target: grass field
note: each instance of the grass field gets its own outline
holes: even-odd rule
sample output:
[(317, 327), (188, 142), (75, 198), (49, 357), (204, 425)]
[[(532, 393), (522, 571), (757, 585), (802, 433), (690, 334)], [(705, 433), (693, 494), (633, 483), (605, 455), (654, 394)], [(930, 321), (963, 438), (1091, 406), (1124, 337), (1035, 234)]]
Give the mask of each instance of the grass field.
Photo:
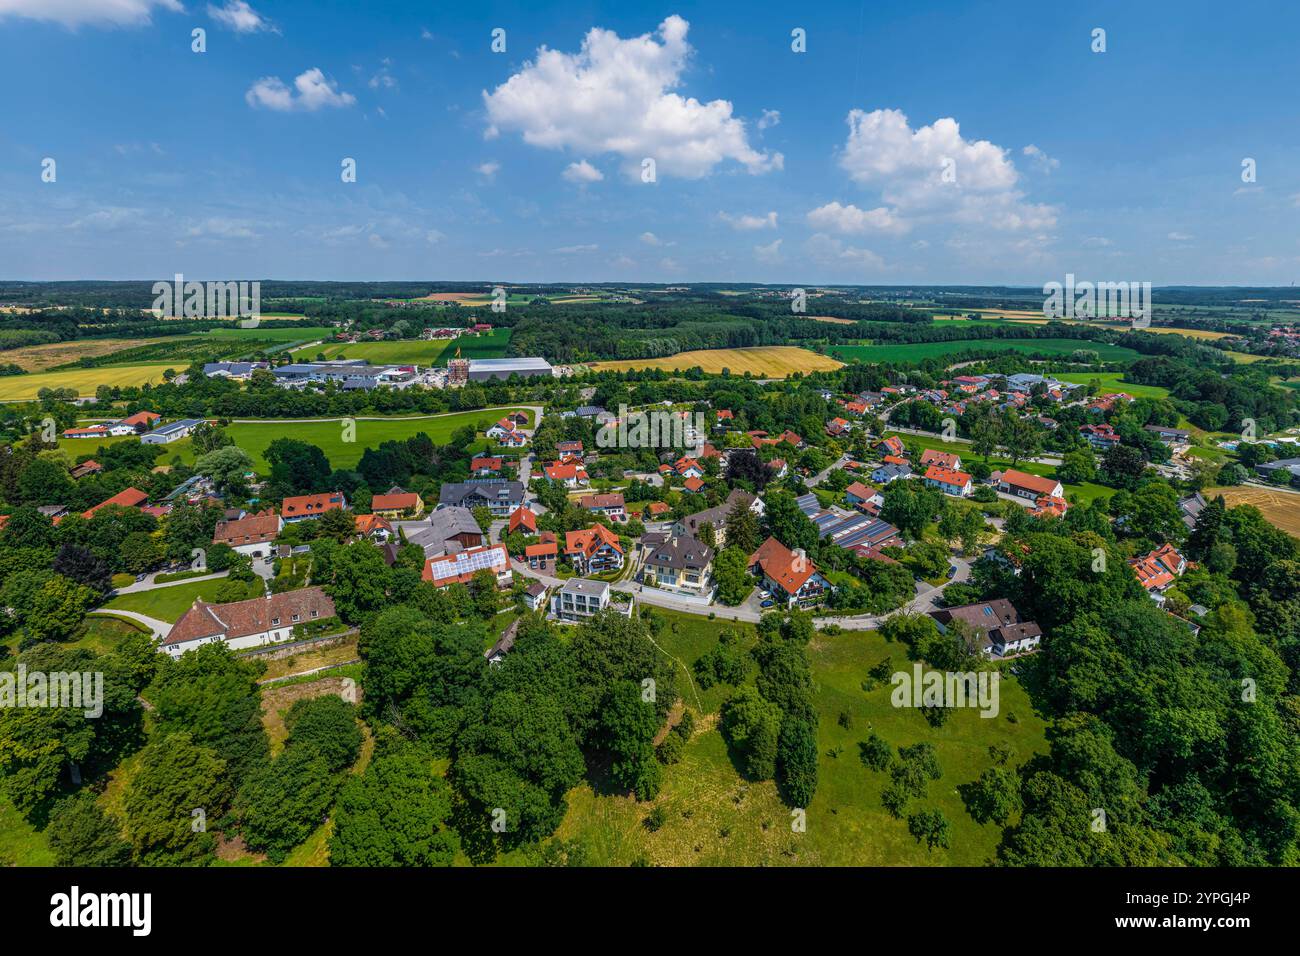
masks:
[(205, 337), (234, 341), (247, 340), (288, 342), (305, 341), (332, 337), (336, 331), (333, 327), (319, 326), (285, 326), (265, 321), (256, 328), (228, 327), (214, 329), (201, 334)]
[(741, 375), (747, 372), (762, 378), (783, 378), (795, 372), (832, 370), (840, 367), (842, 363), (826, 356), (793, 346), (768, 346), (752, 348), (686, 351), (669, 357), (651, 359), (592, 362), (593, 369), (619, 371), (653, 369), (685, 371), (697, 366), (709, 374), (718, 374), (728, 368), (733, 375)]
[(905, 344), (836, 346), (829, 350), (831, 354), (846, 361), (881, 362), (918, 362), (925, 359), (946, 357), (967, 349), (973, 349), (1067, 356), (1074, 351), (1081, 349), (1097, 352), (1103, 361), (1130, 361), (1138, 358), (1138, 353), (1132, 349), (1079, 339), (1046, 338), (1042, 339), (977, 339)]
[(1059, 373), (1052, 376), (1062, 381), (1087, 385), (1094, 380), (1100, 383), (1100, 394), (1105, 395), (1123, 392), (1138, 397), (1167, 398), (1170, 390), (1162, 387), (1137, 384), (1123, 381), (1123, 373), (1081, 372), (1083, 373)]
[(480, 336), (463, 336), (453, 340), (406, 340), (347, 343), (331, 343), (309, 347), (295, 351), (294, 358), (299, 361), (312, 361), (321, 353), (328, 359), (363, 359), (374, 364), (416, 364), (427, 367), (445, 365), (447, 360), (455, 356), (456, 348), (461, 349), (461, 358), (495, 358), (504, 356), (510, 339), (510, 329), (495, 329), (490, 333)]
[[(385, 441), (409, 438), (423, 431), (436, 443), (447, 443), (455, 431), (472, 423), (480, 432), (510, 411), (521, 411), (531, 417), (532, 413), (526, 409), (503, 408), (438, 416), (379, 419), (360, 418), (355, 420), (355, 441), (345, 442), (342, 420), (318, 421), (274, 420), (262, 422), (234, 422), (225, 429), (238, 446), (253, 458), (255, 468), (264, 475), (270, 469), (262, 454), (275, 438), (290, 437), (316, 445), (322, 449), (334, 468), (349, 468), (355, 466), (366, 448), (373, 448)], [(193, 453), (186, 438), (170, 447), (184, 446), (180, 453), (187, 462)], [(171, 459), (167, 453), (162, 460)]]
[[(956, 711), (944, 727), (933, 730), (916, 710), (893, 708), (887, 682), (866, 693), (861, 686), (870, 668), (888, 656), (897, 670), (911, 668), (900, 645), (888, 645), (876, 632), (851, 632), (833, 636), (818, 635), (809, 648), (819, 726), (819, 784), (807, 814), (806, 833), (791, 832), (791, 811), (780, 800), (774, 783), (745, 781), (735, 769), (716, 725), (716, 707), (709, 706), (680, 762), (665, 769), (663, 790), (653, 804), (595, 792), (588, 783), (569, 792), (569, 810), (557, 836), (584, 842), (593, 865), (625, 865), (640, 860), (656, 865), (744, 866), (749, 865), (982, 865), (992, 858), (1001, 835), (998, 826), (977, 824), (967, 813), (956, 788), (975, 779), (992, 764), (987, 748), (996, 742), (1011, 748), (1015, 765), (1046, 749), (1043, 724), (1014, 678), (1001, 681), (1000, 714), (987, 720), (971, 709)], [(858, 759), (858, 743), (874, 731), (896, 747), (927, 740), (935, 747), (944, 777), (929, 784), (927, 797), (911, 801), (908, 811), (938, 807), (951, 823), (951, 849), (929, 851), (908, 834), (906, 820), (896, 820), (884, 810), (879, 794), (889, 785), (888, 773), (868, 771)], [(697, 620), (686, 642), (707, 650), (700, 628), (711, 628), (715, 634), (728, 623)], [(665, 824), (651, 833), (643, 822), (656, 803), (668, 811)]]
[(193, 604), (195, 600), (214, 601), (217, 590), (226, 582), (225, 576), (191, 583), (187, 583), (118, 595), (104, 605), (104, 609), (130, 611), (141, 614), (174, 624)]
[(1208, 499), (1221, 494), (1229, 506), (1250, 505), (1256, 507), (1270, 523), (1294, 537), (1300, 538), (1300, 494), (1247, 486), (1209, 488), (1202, 493)]
[(180, 373), (189, 364), (186, 359), (175, 363), (157, 363), (108, 366), (0, 377), (0, 401), (21, 401), (34, 400), (42, 388), (56, 388), (75, 389), (79, 397), (92, 397), (100, 385), (128, 387), (161, 382), (165, 370), (170, 368)]
[[(270, 469), (262, 455), (273, 439), (285, 437), (296, 438), (320, 446), (335, 468), (347, 468), (355, 465), (367, 447), (376, 447), (384, 441), (406, 438), (425, 431), (435, 443), (446, 443), (456, 430), (472, 422), (480, 432), (510, 411), (521, 411), (532, 417), (530, 410), (518, 408), (500, 408), (492, 410), (406, 418), (359, 418), (355, 420), (355, 442), (344, 442), (343, 420), (305, 421), (289, 419), (235, 422), (224, 429), (234, 442), (253, 458), (255, 468), (264, 474)], [(93, 439), (58, 439), (59, 447), (75, 459), (93, 456), (100, 446), (139, 440), (134, 435)], [(166, 463), (178, 456), (184, 462), (193, 464), (195, 457), (190, 439), (185, 438), (164, 446), (158, 462)]]

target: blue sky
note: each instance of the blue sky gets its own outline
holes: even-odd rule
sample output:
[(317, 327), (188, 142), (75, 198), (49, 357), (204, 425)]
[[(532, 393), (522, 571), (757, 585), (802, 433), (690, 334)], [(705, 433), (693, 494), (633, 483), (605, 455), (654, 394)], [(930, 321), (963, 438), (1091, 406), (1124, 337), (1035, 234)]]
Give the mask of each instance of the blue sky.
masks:
[[(1039, 284), (1064, 277), (1178, 284), (1292, 284), (1300, 275), (1300, 75), (1294, 48), (1300, 5), (1278, 2), (991, 2), (470, 4), (289, 0), (0, 0), (0, 278), (274, 278), (526, 281)], [(341, 182), (343, 159), (356, 160), (357, 182)], [(206, 53), (191, 51), (193, 28), (206, 30)], [(806, 31), (806, 53), (791, 50), (794, 29)], [(55, 160), (56, 182), (42, 182), (43, 159)], [(1242, 182), (1242, 161), (1255, 160), (1256, 182)], [(642, 182), (643, 159), (655, 160), (655, 182)], [(505, 30), (505, 53), (491, 51), (495, 28)], [(1093, 29), (1105, 29), (1105, 52), (1093, 52)]]

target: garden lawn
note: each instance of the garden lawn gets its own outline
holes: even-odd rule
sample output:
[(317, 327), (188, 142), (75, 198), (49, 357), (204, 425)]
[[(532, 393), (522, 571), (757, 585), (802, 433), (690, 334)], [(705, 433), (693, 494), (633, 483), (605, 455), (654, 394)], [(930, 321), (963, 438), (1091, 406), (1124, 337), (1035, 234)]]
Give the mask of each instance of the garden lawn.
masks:
[(118, 610), (135, 612), (174, 624), (199, 598), (208, 602), (214, 601), (217, 590), (228, 580), (224, 576), (198, 582), (180, 584), (117, 595), (102, 607), (108, 611)]
[(1100, 386), (1099, 394), (1104, 395), (1113, 394), (1122, 392), (1137, 397), (1167, 398), (1170, 390), (1159, 386), (1144, 385), (1123, 381), (1123, 372), (1079, 372), (1077, 373), (1054, 373), (1052, 377), (1064, 382), (1086, 385), (1093, 381), (1098, 381)]

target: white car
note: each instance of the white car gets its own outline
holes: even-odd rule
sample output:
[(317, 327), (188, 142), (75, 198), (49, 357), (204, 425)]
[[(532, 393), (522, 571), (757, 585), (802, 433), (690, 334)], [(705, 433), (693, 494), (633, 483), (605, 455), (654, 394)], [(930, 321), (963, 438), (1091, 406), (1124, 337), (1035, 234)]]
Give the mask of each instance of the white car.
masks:
[(766, 590), (761, 590), (759, 594), (760, 599), (767, 599), (771, 597), (771, 592)]

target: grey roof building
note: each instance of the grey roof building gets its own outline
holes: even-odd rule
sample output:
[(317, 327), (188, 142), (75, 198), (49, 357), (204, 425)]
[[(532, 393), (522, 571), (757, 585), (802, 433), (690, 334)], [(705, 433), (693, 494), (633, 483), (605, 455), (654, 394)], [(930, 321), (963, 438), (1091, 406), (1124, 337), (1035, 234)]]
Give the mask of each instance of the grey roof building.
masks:
[(512, 358), (471, 359), (469, 363), (468, 376), (470, 380), (481, 381), (495, 379), (507, 379), (514, 374), (523, 377), (543, 376), (548, 377), (553, 375), (552, 366), (542, 357), (514, 357)]
[(470, 510), (460, 506), (448, 506), (437, 509), (429, 515), (428, 525), (407, 536), (408, 542), (418, 545), (424, 549), (426, 556), (431, 557), (455, 553), (467, 547), (475, 547), (486, 543), (485, 536)]
[(486, 506), (495, 514), (507, 515), (524, 502), (524, 486), (521, 482), (495, 479), (482, 479), (463, 482), (444, 483), (440, 490), (440, 506), (460, 506), (471, 510), (475, 507)]

